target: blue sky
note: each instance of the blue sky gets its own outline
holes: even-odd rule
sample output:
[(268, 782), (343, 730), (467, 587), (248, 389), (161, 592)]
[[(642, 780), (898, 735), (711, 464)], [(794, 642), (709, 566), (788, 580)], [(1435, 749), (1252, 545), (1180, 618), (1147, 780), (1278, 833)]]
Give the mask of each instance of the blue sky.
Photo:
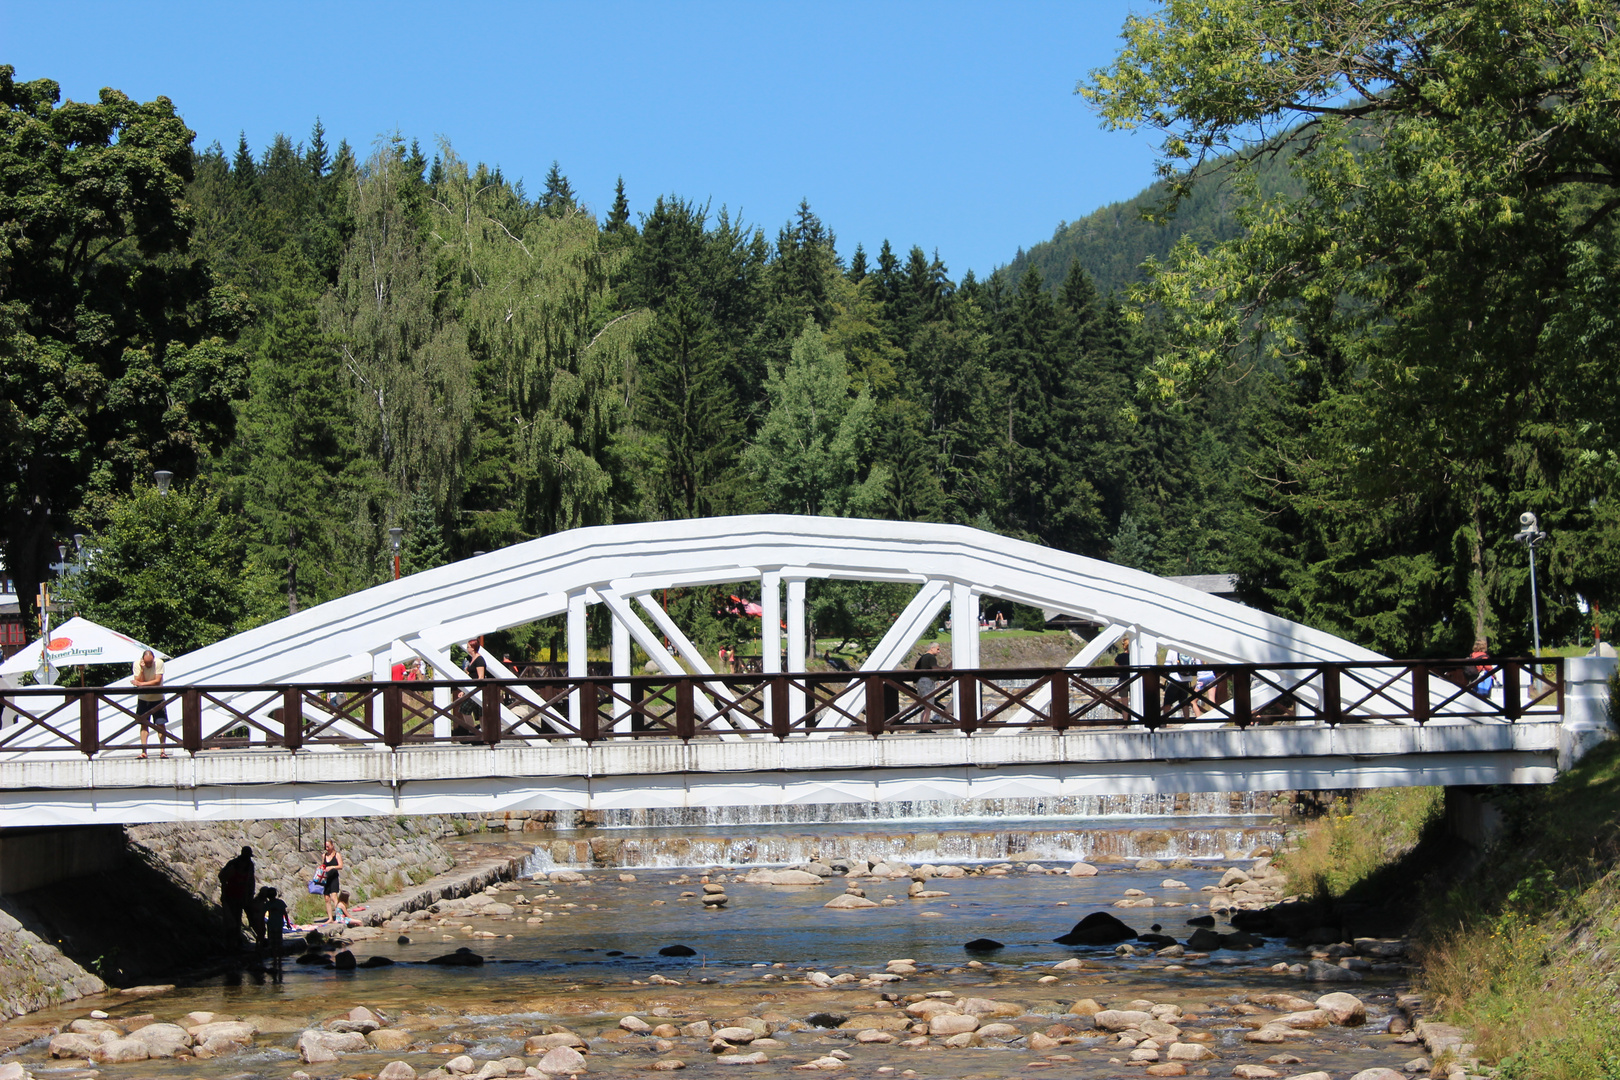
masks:
[(304, 140), (318, 114), (333, 144), (345, 137), (360, 151), (395, 129), (429, 148), (444, 136), (463, 158), (496, 164), (535, 193), (555, 158), (586, 204), (604, 215), (622, 173), (633, 211), (645, 211), (660, 192), (711, 201), (774, 235), (804, 197), (836, 234), (846, 259), (859, 241), (873, 254), (886, 236), (902, 254), (913, 244), (938, 250), (956, 278), (969, 267), (982, 275), (1067, 221), (1134, 194), (1152, 180), (1153, 143), (1142, 135), (1105, 132), (1073, 89), (1078, 79), (1113, 56), (1125, 13), (1152, 7), (1143, 0), (1071, 0), (1067, 3), (523, 3), (51, 3), (0, 0), (0, 61), (16, 66), (18, 79), (55, 78), (68, 99), (91, 99), (106, 85), (143, 100), (168, 95), (205, 146), (217, 140), (232, 152), (240, 130), (258, 152), (280, 131)]

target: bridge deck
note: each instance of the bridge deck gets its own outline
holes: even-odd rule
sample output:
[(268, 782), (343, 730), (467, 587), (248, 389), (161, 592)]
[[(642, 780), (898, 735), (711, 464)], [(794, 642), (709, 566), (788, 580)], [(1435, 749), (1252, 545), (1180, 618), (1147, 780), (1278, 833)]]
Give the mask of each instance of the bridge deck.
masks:
[(1186, 668), (949, 671), (930, 686), (915, 671), (751, 676), (605, 677), (470, 683), (378, 683), (168, 688), (166, 705), (179, 713), (176, 756), (140, 758), (134, 698), (128, 689), (6, 691), (0, 704), (17, 717), (0, 732), (0, 826), (304, 816), (1053, 796), (1104, 792), (1163, 792), (1549, 782), (1557, 772), (1564, 701), (1562, 668), (1506, 659), (1487, 665), (1496, 687), (1482, 694), (1471, 677), (1453, 681), (1461, 663), (1231, 665), (1206, 668), (1215, 678), (1197, 690)]

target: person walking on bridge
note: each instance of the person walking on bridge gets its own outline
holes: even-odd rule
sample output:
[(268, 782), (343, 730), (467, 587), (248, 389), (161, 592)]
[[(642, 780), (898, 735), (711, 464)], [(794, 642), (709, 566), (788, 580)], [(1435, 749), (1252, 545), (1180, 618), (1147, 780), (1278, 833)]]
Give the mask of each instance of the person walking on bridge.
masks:
[(140, 729), (141, 758), (147, 758), (146, 747), (150, 730), (154, 726), (158, 728), (160, 747), (159, 758), (166, 758), (167, 730), (168, 717), (161, 688), (164, 678), (164, 662), (150, 649), (146, 649), (132, 669), (131, 684), (143, 692), (137, 695), (136, 719)]

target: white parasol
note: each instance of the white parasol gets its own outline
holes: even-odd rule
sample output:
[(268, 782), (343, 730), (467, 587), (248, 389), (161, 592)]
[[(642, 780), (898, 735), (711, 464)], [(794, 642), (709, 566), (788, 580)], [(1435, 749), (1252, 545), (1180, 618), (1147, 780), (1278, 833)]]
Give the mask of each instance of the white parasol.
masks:
[[(39, 639), (20, 650), (0, 665), (0, 676), (37, 672), (48, 662), (50, 669), (90, 664), (135, 663), (149, 647), (137, 640), (81, 617), (74, 617), (50, 631), (48, 638)], [(167, 660), (167, 654), (153, 648), (154, 655)]]

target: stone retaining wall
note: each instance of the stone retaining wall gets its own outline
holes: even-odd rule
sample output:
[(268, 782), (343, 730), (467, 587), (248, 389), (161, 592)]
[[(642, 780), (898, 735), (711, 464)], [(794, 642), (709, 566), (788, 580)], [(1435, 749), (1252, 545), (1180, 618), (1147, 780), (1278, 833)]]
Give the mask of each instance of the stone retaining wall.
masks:
[(310, 821), (284, 820), (130, 826), (127, 831), (131, 843), (161, 860), (190, 891), (212, 903), (219, 903), (218, 871), (246, 845), (253, 847), (258, 883), (275, 887), (291, 906), (303, 894), (323, 851), (323, 836), (335, 841), (346, 863), (339, 880), (357, 903), (375, 895), (400, 892), (450, 869), (455, 861), (438, 839), (461, 832), (448, 816), (341, 818)]

